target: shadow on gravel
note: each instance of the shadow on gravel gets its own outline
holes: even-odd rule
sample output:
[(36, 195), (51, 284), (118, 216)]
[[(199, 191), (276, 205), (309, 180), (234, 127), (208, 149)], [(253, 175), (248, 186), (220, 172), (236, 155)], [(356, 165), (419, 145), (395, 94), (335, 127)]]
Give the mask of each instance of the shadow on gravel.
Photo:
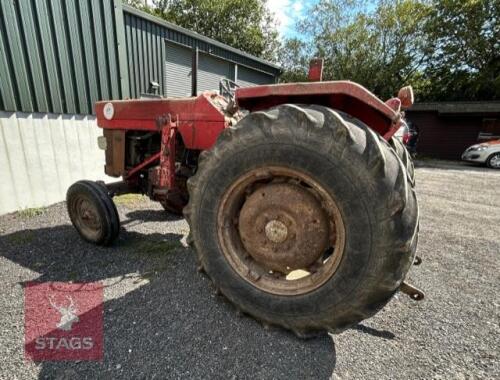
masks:
[[(170, 213), (167, 213), (163, 210), (157, 210), (142, 209), (138, 210), (134, 210), (127, 213), (126, 216), (130, 219), (125, 222), (135, 222), (139, 221), (156, 222), (175, 221), (183, 219), (183, 216), (179, 215), (175, 215)], [(124, 225), (124, 223), (121, 224)]]
[[(114, 291), (121, 286), (125, 287), (121, 297), (106, 301), (104, 305), (104, 362), (41, 362), (40, 378), (182, 378), (211, 379), (278, 378), (329, 379), (336, 364), (335, 346), (328, 335), (312, 340), (300, 340), (290, 333), (279, 329), (266, 330), (251, 318), (237, 316), (233, 307), (215, 293), (208, 279), (195, 271), (195, 254), (180, 244), (181, 235), (175, 234), (144, 234), (122, 230), (118, 244), (109, 248), (96, 247), (82, 241), (69, 224), (54, 227), (27, 230), (0, 237), (0, 255), (39, 274), (35, 281), (68, 281), (81, 282), (98, 281), (113, 278), (109, 291)], [(135, 212), (134, 216), (141, 220), (166, 220), (165, 214)], [(120, 280), (133, 274), (144, 284), (136, 288)]]
[(392, 332), (385, 330), (378, 330), (360, 323), (352, 329), (359, 331), (359, 332), (368, 334), (377, 337), (385, 339), (390, 340), (394, 339), (396, 336)]

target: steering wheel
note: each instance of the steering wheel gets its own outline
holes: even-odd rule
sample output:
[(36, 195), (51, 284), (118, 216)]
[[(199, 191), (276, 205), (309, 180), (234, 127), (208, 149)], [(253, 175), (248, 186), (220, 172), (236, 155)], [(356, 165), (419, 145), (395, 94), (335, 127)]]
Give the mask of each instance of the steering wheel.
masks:
[(225, 97), (229, 99), (230, 101), (234, 101), (235, 97), (235, 90), (240, 87), (238, 84), (231, 80), (227, 78), (221, 78), (219, 85), (220, 89), (220, 94)]

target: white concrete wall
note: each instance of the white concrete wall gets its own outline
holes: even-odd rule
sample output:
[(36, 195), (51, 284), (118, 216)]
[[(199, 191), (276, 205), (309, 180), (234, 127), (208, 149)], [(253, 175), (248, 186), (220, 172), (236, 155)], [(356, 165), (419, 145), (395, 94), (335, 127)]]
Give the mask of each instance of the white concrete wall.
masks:
[(94, 116), (0, 112), (0, 215), (22, 209), (46, 206), (64, 200), (67, 189), (74, 182), (81, 179), (103, 180), (107, 182), (115, 180), (104, 175), (104, 152), (97, 147), (97, 137), (103, 133), (98, 127)]

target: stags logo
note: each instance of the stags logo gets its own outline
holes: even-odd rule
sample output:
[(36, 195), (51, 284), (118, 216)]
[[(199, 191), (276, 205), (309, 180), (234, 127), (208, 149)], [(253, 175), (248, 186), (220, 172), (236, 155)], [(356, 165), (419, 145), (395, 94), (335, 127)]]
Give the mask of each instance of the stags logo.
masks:
[(46, 360), (102, 360), (103, 354), (103, 289), (101, 283), (74, 283), (52, 282), (39, 283), (31, 282), (25, 288), (25, 352), (26, 358), (37, 361)]
[(73, 298), (70, 296), (66, 297), (70, 303), (67, 307), (60, 305), (59, 306), (54, 303), (53, 297), (49, 297), (49, 302), (51, 306), (61, 314), (60, 320), (56, 327), (61, 330), (70, 331), (72, 327), (72, 324), (79, 321), (79, 317), (75, 314), (77, 310), (74, 304)]

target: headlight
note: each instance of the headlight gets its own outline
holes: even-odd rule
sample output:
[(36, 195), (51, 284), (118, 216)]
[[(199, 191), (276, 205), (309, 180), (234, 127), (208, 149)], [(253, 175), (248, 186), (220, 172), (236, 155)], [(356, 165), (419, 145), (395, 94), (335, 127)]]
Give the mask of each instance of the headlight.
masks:
[(470, 147), (466, 150), (467, 152), (474, 151), (481, 151), (487, 149), (487, 147), (482, 145), (474, 145)]

